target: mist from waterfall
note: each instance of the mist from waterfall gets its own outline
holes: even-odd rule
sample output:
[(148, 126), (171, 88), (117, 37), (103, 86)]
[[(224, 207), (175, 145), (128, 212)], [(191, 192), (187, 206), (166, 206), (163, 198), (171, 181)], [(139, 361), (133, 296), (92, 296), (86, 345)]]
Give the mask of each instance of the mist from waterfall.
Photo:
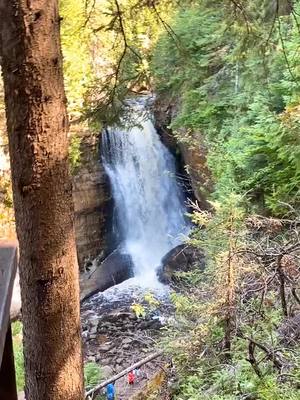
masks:
[[(102, 156), (105, 169), (110, 179), (116, 209), (115, 228), (120, 234), (124, 251), (131, 256), (134, 267), (134, 273), (139, 284), (150, 287), (157, 285), (156, 269), (160, 264), (163, 257), (167, 252), (181, 242), (182, 236), (188, 229), (185, 215), (184, 197), (176, 181), (175, 158), (162, 143), (154, 127), (149, 115), (144, 114), (138, 116), (139, 125), (128, 129), (118, 128), (108, 128), (102, 135)], [(135, 105), (135, 112), (140, 111), (140, 106)]]

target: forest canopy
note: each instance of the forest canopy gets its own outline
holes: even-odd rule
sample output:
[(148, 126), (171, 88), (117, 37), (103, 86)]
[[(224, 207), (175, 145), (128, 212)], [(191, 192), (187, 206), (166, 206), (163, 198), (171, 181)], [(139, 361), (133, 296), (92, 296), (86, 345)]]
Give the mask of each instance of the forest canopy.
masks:
[[(177, 324), (169, 329), (163, 344), (172, 356), (179, 375), (174, 391), (176, 399), (199, 399), (230, 400), (234, 399), (297, 400), (299, 384), (299, 346), (292, 338), (288, 345), (283, 337), (297, 316), (299, 296), (295, 285), (298, 253), (297, 224), (292, 221), (299, 217), (300, 157), (299, 102), (299, 71), (300, 2), (255, 0), (251, 1), (148, 1), (107, 1), (106, 25), (98, 24), (92, 12), (88, 25), (92, 36), (108, 37), (103, 44), (107, 74), (94, 75), (87, 90), (84, 115), (90, 121), (105, 124), (119, 122), (126, 112), (125, 98), (146, 91), (155, 93), (158, 106), (171, 111), (167, 127), (182, 146), (198, 149), (207, 148), (207, 162), (212, 178), (212, 187), (208, 196), (214, 212), (205, 212), (196, 205), (192, 217), (195, 227), (189, 243), (205, 250), (208, 268), (205, 274), (188, 274), (182, 278), (187, 285), (173, 300), (176, 308)], [(282, 223), (274, 217), (284, 218)]]
[[(80, 168), (83, 137), (86, 153), (98, 149), (104, 128), (135, 122), (127, 100), (137, 96), (151, 96), (150, 114), (161, 140), (169, 149), (174, 163), (173, 182), (181, 179), (188, 188), (180, 200), (191, 194), (183, 208), (182, 217), (191, 233), (181, 245), (197, 251), (199, 256), (191, 270), (174, 273), (170, 307), (174, 312), (158, 341), (172, 366), (168, 389), (173, 400), (298, 400), (300, 384), (300, 289), (299, 285), (300, 235), (300, 0), (60, 0), (60, 21), (64, 82), (68, 103), (69, 129), (64, 99), (60, 104), (64, 118), (57, 132), (51, 129), (50, 113), (37, 114), (50, 119), (45, 124), (51, 135), (41, 128), (44, 142), (39, 139), (36, 128), (29, 124), (30, 135), (22, 135), (28, 146), (28, 177), (36, 172), (37, 185), (14, 184), (15, 194), (19, 192), (19, 211), (27, 203), (31, 223), (36, 216), (36, 227), (40, 228), (34, 258), (28, 249), (27, 272), (40, 274), (39, 255), (49, 249), (43, 265), (47, 273), (62, 264), (62, 268), (50, 282), (60, 279), (66, 265), (72, 265), (75, 272), (72, 283), (78, 289), (78, 270), (74, 254), (70, 249), (70, 261), (53, 260), (52, 246), (42, 217), (38, 219), (30, 195), (43, 213), (45, 203), (49, 208), (48, 221), (53, 243), (61, 243), (73, 229), (72, 185), (69, 169), (74, 176)], [(59, 204), (67, 207), (68, 226), (51, 216), (55, 195), (57, 170), (45, 175), (40, 174), (35, 149), (41, 150), (41, 160), (49, 163), (61, 156), (53, 166), (63, 166), (62, 177), (68, 179), (65, 191), (64, 180), (60, 179), (62, 198)], [(82, 187), (90, 173), (92, 182), (102, 195), (110, 201), (113, 197), (96, 150), (94, 156), (87, 155)], [(8, 166), (0, 181), (0, 219), (11, 223), (13, 203)], [(96, 357), (86, 370), (91, 387), (101, 379)], [(4, 108), (0, 107), (1, 136), (0, 143), (7, 164), (7, 139), (3, 129)], [(77, 296), (71, 304), (77, 306), (77, 349), (81, 348), (79, 321), (79, 300)], [(19, 169), (25, 159), (22, 148), (16, 147), (15, 155)], [(145, 317), (143, 306), (133, 302), (137, 320)], [(28, 105), (51, 106), (48, 95)], [(20, 386), (24, 386), (22, 353), (19, 347)], [(61, 69), (59, 77), (60, 100), (65, 98)], [(11, 128), (11, 142), (20, 145), (16, 130)], [(24, 244), (29, 233), (21, 215)], [(154, 161), (145, 156), (149, 177)], [(104, 213), (111, 213), (111, 202), (99, 220), (105, 225)], [(65, 139), (62, 153), (57, 152), (61, 136)], [(70, 300), (67, 291), (59, 290), (66, 303)], [(94, 176), (88, 164), (92, 158), (96, 167)], [(49, 154), (43, 147), (45, 141), (50, 147), (57, 142)], [(86, 221), (97, 220), (80, 210)], [(48, 189), (53, 189), (53, 202), (48, 201)], [(39, 194), (40, 186), (45, 190), (43, 203)], [(24, 332), (33, 326), (29, 317)], [(102, 205), (90, 207), (99, 214)], [(17, 115), (11, 106), (11, 122)], [(85, 265), (95, 266), (91, 256)], [(23, 336), (31, 341), (34, 336), (27, 333)], [(131, 157), (137, 170), (137, 157)], [(106, 248), (98, 257), (103, 261)], [(15, 103), (20, 100), (13, 89)], [(154, 311), (157, 300), (151, 297)], [(72, 244), (75, 251), (75, 237), (71, 236)], [(44, 176), (52, 178), (48, 186)], [(169, 190), (166, 205), (173, 192)], [(59, 107), (54, 107), (54, 120)], [(65, 340), (72, 338), (66, 331)], [(31, 279), (38, 284), (43, 280)], [(57, 59), (61, 59), (59, 46)], [(61, 228), (69, 229), (65, 235)], [(79, 354), (76, 363), (81, 364)]]
[(162, 35), (156, 47), (152, 61), (155, 85), (159, 95), (176, 97), (180, 92), (180, 101), (179, 112), (172, 124), (180, 139), (180, 129), (201, 132), (209, 150), (208, 162), (214, 176), (216, 197), (225, 197), (232, 192), (245, 194), (258, 211), (268, 210), (275, 214), (281, 214), (290, 210), (288, 205), (297, 207), (299, 203), (300, 154), (299, 119), (299, 3), (295, 2), (293, 10), (287, 13), (271, 7), (270, 2), (256, 1), (245, 3), (240, 13), (240, 18), (236, 18), (236, 10), (224, 16), (224, 11), (218, 2), (208, 2), (200, 1), (178, 13), (172, 26), (180, 45), (179, 47), (166, 33)]
[(234, 192), (245, 195), (257, 212), (269, 212), (280, 216), (299, 204), (299, 159), (300, 151), (298, 102), (299, 98), (299, 2), (254, 0), (250, 2), (244, 1), (155, 1), (113, 0), (91, 2), (87, 1), (61, 0), (63, 20), (62, 25), (65, 73), (70, 112), (87, 119), (95, 125), (120, 122), (120, 115), (126, 111), (126, 97), (146, 90), (154, 92), (171, 104), (176, 103), (176, 115), (172, 122), (172, 128), (179, 140), (187, 141), (190, 131), (191, 143), (195, 133), (201, 135), (209, 151), (208, 162), (214, 181), (214, 198), (220, 198)]

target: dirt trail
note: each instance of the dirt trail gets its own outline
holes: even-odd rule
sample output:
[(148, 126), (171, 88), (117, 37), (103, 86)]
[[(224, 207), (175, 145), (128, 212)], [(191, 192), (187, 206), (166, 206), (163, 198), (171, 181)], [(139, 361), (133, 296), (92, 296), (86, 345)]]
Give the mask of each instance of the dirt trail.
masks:
[(158, 363), (150, 363), (147, 365), (145, 365), (140, 368), (140, 378), (136, 379), (134, 385), (129, 385), (128, 382), (127, 376), (124, 377), (117, 381), (116, 384), (117, 400), (127, 400), (131, 399), (135, 395), (140, 394), (147, 385), (154, 377), (157, 373), (158, 369)]

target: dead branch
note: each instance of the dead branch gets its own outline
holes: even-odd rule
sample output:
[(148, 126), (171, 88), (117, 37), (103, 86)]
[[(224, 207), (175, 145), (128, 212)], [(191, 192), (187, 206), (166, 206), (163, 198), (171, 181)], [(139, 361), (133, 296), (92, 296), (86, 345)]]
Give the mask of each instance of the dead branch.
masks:
[(254, 342), (253, 341), (249, 341), (248, 350), (249, 358), (246, 360), (250, 363), (258, 377), (262, 378), (262, 373), (258, 365), (258, 363), (255, 356), (255, 348), (256, 346)]
[(281, 302), (283, 313), (285, 317), (288, 317), (288, 311), (286, 299), (285, 290), (285, 278), (284, 274), (282, 270), (282, 266), (281, 261), (283, 256), (281, 254), (279, 257), (278, 255), (277, 266), (277, 270), (279, 278), (280, 286), (280, 294)]
[(296, 291), (297, 290), (294, 286), (291, 291), (291, 292), (295, 299), (298, 304), (300, 304), (300, 299)]
[(274, 349), (269, 349), (267, 346), (256, 341), (252, 338), (239, 334), (239, 336), (247, 340), (253, 344), (254, 346), (254, 348), (257, 347), (263, 351), (264, 351), (268, 360), (272, 362), (274, 367), (280, 371), (281, 371), (284, 365), (282, 361), (279, 357), (277, 353)]

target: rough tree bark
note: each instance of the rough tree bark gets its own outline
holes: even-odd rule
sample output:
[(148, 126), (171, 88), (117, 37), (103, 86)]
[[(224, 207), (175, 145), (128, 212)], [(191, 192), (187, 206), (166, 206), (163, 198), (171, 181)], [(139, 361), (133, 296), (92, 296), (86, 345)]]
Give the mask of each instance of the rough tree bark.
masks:
[(84, 396), (82, 380), (82, 363), (79, 310), (79, 292), (78, 273), (73, 225), (73, 211), (71, 182), (68, 169), (67, 136), (68, 123), (62, 71), (62, 58), (60, 46), (58, 0), (0, 0), (0, 46), (2, 50), (2, 67), (5, 90), (5, 99), (11, 163), (16, 221), (20, 250), (20, 276), (22, 303), (22, 313), (24, 328), (24, 342), (26, 385), (25, 392), (27, 400), (82, 400)]

